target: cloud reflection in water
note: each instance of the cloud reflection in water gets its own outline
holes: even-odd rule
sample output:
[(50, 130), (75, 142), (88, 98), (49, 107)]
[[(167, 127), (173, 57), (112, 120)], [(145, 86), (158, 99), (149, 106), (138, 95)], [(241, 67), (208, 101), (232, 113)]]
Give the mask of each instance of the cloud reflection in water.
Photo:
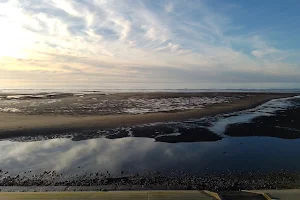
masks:
[(108, 170), (112, 173), (118, 173), (122, 170), (133, 173), (142, 172), (148, 170), (159, 170), (172, 167), (176, 168), (178, 165), (183, 164), (188, 167), (190, 163), (198, 162), (202, 159), (213, 149), (219, 148), (223, 145), (215, 145), (212, 143), (189, 143), (171, 144), (154, 142), (154, 139), (144, 138), (132, 138), (134, 137), (111, 140), (102, 138), (79, 141), (74, 141), (64, 138), (31, 142), (19, 142), (1, 141), (0, 146), (1, 150), (0, 157), (1, 168), (15, 173), (19, 172), (32, 170), (38, 173), (44, 170), (54, 170), (69, 173), (98, 172), (96, 171), (104, 172)]

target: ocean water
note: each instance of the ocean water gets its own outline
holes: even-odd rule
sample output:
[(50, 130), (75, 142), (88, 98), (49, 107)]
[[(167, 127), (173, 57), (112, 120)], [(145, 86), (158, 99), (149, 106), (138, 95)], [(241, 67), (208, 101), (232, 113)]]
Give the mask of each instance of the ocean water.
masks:
[(109, 94), (110, 93), (133, 92), (180, 92), (187, 93), (210, 92), (250, 92), (248, 93), (255, 92), (259, 92), (266, 93), (264, 92), (277, 93), (299, 93), (300, 91), (299, 87), (293, 88), (256, 88), (252, 89), (246, 88), (217, 88), (202, 89), (192, 88), (129, 88), (123, 87), (113, 88), (49, 88), (33, 89), (23, 88), (25, 89), (15, 88), (0, 88), (0, 93), (23, 94), (29, 94), (50, 93), (72, 93), (80, 95), (80, 94), (103, 93)]
[(287, 83), (268, 82), (262, 83), (258, 82), (254, 83), (248, 82), (107, 82), (99, 84), (83, 84), (83, 83), (75, 85), (74, 84), (70, 85), (65, 84), (61, 86), (55, 85), (56, 86), (50, 85), (36, 84), (29, 87), (25, 87), (21, 85), (14, 87), (9, 87), (0, 86), (0, 90), (6, 90), (8, 89), (14, 91), (14, 90), (21, 91), (61, 91), (111, 91), (115, 92), (122, 91), (181, 91), (203, 91), (212, 90), (217, 91), (221, 90), (236, 91), (241, 90), (246, 91), (250, 91), (254, 90), (259, 91), (283, 91), (287, 90), (294, 91), (300, 91), (300, 83), (293, 83), (285, 82)]

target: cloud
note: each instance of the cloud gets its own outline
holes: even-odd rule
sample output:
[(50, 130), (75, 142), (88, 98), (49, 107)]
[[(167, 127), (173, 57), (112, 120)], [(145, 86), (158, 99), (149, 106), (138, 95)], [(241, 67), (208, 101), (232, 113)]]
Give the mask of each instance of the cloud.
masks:
[(281, 51), (278, 50), (278, 49), (271, 47), (270, 48), (260, 49), (253, 50), (251, 53), (258, 58), (262, 58), (266, 56), (275, 55), (281, 52)]
[[(52, 80), (58, 82), (67, 76), (74, 81), (94, 81), (88, 77), (93, 77), (110, 82), (117, 80), (132, 81), (144, 81), (155, 82), (158, 78), (148, 75), (149, 71), (159, 71), (160, 82), (169, 81), (169, 75), (177, 71), (184, 75), (184, 79), (179, 76), (180, 81), (189, 81), (193, 74), (199, 75), (199, 82), (207, 78), (212, 81), (227, 80), (236, 80), (234, 73), (251, 74), (237, 81), (257, 81), (257, 74), (265, 74), (277, 80), (283, 81), (290, 75), (298, 76), (297, 67), (299, 63), (299, 50), (280, 46), (275, 42), (264, 32), (257, 31), (251, 34), (247, 34), (248, 29), (236, 23), (231, 14), (205, 1), (163, 1), (159, 3), (150, 1), (114, 0), (109, 1), (101, 0), (89, 1), (85, 0), (81, 1), (53, 0), (47, 1), (11, 0), (9, 1), (1, 1), (0, 5), (3, 10), (0, 17), (1, 35), (0, 57), (1, 61), (0, 70), (6, 70), (5, 74), (9, 77), (14, 77), (12, 73), (35, 74), (38, 70), (54, 74)], [(220, 72), (224, 72), (228, 78), (224, 78), (220, 75), (212, 76)], [(240, 7), (227, 5), (223, 8), (237, 9)], [(33, 76), (29, 76), (28, 81), (34, 81)], [(175, 6), (185, 9), (175, 10)]]
[(172, 12), (173, 12), (174, 7), (172, 3), (169, 3), (165, 5), (165, 11), (169, 13)]

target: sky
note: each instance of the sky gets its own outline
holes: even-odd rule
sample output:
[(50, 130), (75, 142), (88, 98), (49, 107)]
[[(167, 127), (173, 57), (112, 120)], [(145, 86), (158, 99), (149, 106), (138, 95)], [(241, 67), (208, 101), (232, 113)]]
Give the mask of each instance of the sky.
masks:
[(292, 0), (162, 0), (158, 1), (152, 0), (0, 0), (0, 82), (1, 88), (28, 88), (85, 87), (90, 88), (113, 87), (155, 87), (166, 88), (172, 85), (178, 87), (202, 88), (211, 83), (216, 86), (224, 84), (234, 84), (249, 87), (254, 84), (261, 86), (276, 83), (278, 87), (285, 85), (300, 88), (300, 0)]

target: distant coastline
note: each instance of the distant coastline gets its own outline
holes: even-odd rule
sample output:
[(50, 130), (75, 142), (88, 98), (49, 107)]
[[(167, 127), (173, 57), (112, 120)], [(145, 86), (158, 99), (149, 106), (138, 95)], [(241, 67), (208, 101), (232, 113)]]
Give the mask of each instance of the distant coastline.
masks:
[(206, 89), (188, 88), (125, 88), (119, 87), (121, 88), (115, 87), (117, 88), (41, 88), (37, 89), (23, 88), (0, 88), (0, 94), (6, 93), (11, 94), (29, 94), (48, 93), (52, 92), (67, 93), (109, 93), (109, 94), (114, 93), (132, 93), (141, 92), (145, 93), (154, 92), (167, 92), (172, 93), (176, 92), (183, 93), (209, 93), (214, 92), (229, 93), (300, 93), (300, 88), (210, 88)]

